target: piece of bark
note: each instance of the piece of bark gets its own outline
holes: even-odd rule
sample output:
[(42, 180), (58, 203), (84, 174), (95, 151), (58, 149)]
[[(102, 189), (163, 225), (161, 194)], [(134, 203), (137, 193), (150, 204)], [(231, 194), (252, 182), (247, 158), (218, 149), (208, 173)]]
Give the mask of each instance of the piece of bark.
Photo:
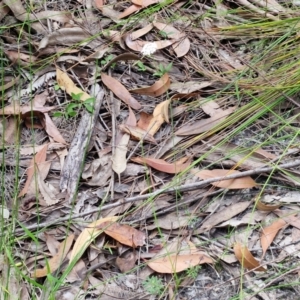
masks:
[(94, 111), (92, 114), (87, 111), (84, 112), (76, 133), (75, 134), (70, 147), (69, 152), (65, 161), (61, 174), (60, 184), (60, 188), (62, 192), (66, 191), (66, 199), (69, 203), (73, 202), (77, 192), (77, 188), (81, 175), (84, 163), (85, 155), (95, 124), (100, 109), (104, 94), (103, 90), (101, 90), (99, 85), (96, 85), (94, 89), (94, 95), (96, 99), (95, 104)]

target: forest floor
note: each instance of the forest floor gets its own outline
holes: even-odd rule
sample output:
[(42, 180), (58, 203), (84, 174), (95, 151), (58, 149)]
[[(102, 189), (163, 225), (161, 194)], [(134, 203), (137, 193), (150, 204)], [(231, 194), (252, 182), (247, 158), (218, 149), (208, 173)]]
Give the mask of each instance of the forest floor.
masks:
[(42, 300), (103, 299), (250, 300), (300, 299), (300, 213), (299, 209), (300, 187), (300, 47), (299, 43), (300, 1), (215, 0), (201, 1), (148, 0), (114, 1), (95, 0), (39, 1), (1, 0), (0, 5), (0, 27), (2, 88), (1, 129), (1, 178), (0, 299), (37, 299)]

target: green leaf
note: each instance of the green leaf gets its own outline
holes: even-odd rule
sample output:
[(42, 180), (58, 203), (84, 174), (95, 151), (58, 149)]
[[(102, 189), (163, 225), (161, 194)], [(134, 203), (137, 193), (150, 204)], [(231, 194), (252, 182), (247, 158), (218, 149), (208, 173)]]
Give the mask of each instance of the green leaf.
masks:
[(83, 93), (76, 94), (72, 93), (71, 95), (73, 100), (78, 101), (80, 101), (83, 94)]
[(84, 105), (87, 111), (91, 113), (93, 113), (94, 109), (94, 106), (93, 106), (89, 104), (84, 103)]
[(59, 112), (54, 112), (53, 115), (53, 117), (62, 117), (64, 114), (65, 113)]

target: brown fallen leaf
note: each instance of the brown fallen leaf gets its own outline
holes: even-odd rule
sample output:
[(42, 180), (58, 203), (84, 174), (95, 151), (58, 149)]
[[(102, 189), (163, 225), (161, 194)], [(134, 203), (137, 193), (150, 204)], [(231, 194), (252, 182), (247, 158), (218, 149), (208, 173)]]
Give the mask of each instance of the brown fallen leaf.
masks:
[(190, 135), (199, 134), (207, 131), (212, 129), (222, 121), (226, 119), (231, 113), (235, 111), (236, 107), (232, 107), (225, 110), (219, 110), (216, 114), (209, 118), (200, 120), (196, 122), (195, 122), (191, 125), (186, 125), (181, 128), (174, 134), (178, 135)]
[(169, 163), (162, 159), (149, 158), (143, 157), (145, 158), (140, 157), (131, 158), (132, 161), (142, 164), (145, 164), (159, 171), (166, 172), (164, 173), (176, 174), (181, 172), (187, 169), (190, 165), (190, 161), (186, 157), (187, 162), (180, 161), (180, 162)]
[(147, 6), (161, 2), (163, 1), (161, 0), (132, 0), (131, 2), (134, 4), (144, 7), (148, 7)]
[(117, 257), (116, 262), (116, 264), (122, 273), (125, 273), (129, 271), (135, 267), (135, 263), (137, 259), (136, 254), (133, 252), (131, 252), (127, 254), (126, 255), (124, 258), (120, 257)]
[(103, 83), (120, 99), (132, 108), (137, 110), (142, 108), (139, 102), (133, 97), (131, 95), (127, 89), (117, 80), (110, 76), (105, 74), (106, 73), (101, 73), (101, 78)]
[(226, 221), (237, 215), (245, 210), (251, 203), (251, 201), (245, 201), (243, 202), (239, 202), (229, 206), (213, 214), (207, 219), (202, 223), (201, 227), (195, 230), (194, 233), (197, 234), (204, 233), (202, 232), (208, 231), (218, 224)]
[(57, 143), (67, 144), (67, 143), (62, 136), (50, 117), (46, 112), (44, 115), (44, 119), (41, 120), (44, 128), (48, 135), (52, 137), (54, 141), (59, 142)]
[(189, 40), (184, 33), (182, 33), (171, 25), (158, 22), (153, 22), (154, 27), (167, 34), (168, 38), (175, 39), (178, 41), (172, 45), (173, 48), (177, 56), (177, 57), (181, 57), (185, 55), (189, 51), (190, 47), (190, 42)]
[(150, 143), (157, 144), (156, 139), (155, 141), (154, 137), (147, 133), (148, 132), (144, 130), (139, 128), (140, 127), (126, 125), (120, 124), (122, 125), (119, 125), (120, 130), (123, 132), (130, 134), (130, 136), (137, 140), (142, 140)]
[(175, 240), (168, 245), (157, 253), (153, 259), (147, 263), (149, 267), (159, 273), (163, 273), (170, 274), (181, 272), (189, 268), (200, 264), (207, 263), (213, 263), (213, 260), (205, 253), (197, 249), (193, 243), (189, 242), (182, 241), (180, 242)]
[(264, 257), (267, 250), (273, 241), (279, 230), (288, 224), (282, 219), (278, 219), (270, 225), (262, 229), (261, 240), (260, 238), (262, 248), (263, 250), (262, 258)]
[[(119, 242), (123, 244), (134, 248), (138, 246), (143, 246), (145, 243), (145, 234), (142, 232), (128, 225), (124, 224), (112, 223), (104, 228), (103, 231), (108, 235)], [(103, 223), (98, 226), (103, 227), (104, 227), (104, 223)]]
[(108, 226), (112, 223), (117, 221), (119, 217), (112, 216), (111, 217), (103, 218), (99, 220), (93, 222), (86, 228), (81, 232), (76, 241), (72, 250), (70, 258), (69, 264), (75, 263), (80, 259), (84, 252), (95, 239), (97, 237), (102, 233), (104, 232), (104, 228), (99, 228), (100, 225), (104, 223)]
[[(233, 179), (224, 179), (224, 180), (212, 183), (212, 185), (220, 188), (233, 189), (240, 189), (251, 188), (257, 186), (257, 185), (253, 179), (249, 176), (245, 176), (245, 177)], [(229, 175), (240, 173), (240, 171), (234, 170), (215, 169), (213, 170), (202, 170), (196, 173), (195, 174), (195, 175), (204, 180), (224, 176), (224, 178)]]
[(264, 203), (259, 200), (258, 200), (255, 207), (256, 207), (256, 209), (263, 211), (273, 211), (281, 207), (283, 205), (281, 204), (273, 205), (269, 205)]
[(27, 178), (25, 184), (23, 188), (19, 194), (18, 197), (20, 197), (24, 196), (27, 192), (32, 180), (36, 170), (36, 166), (43, 163), (46, 159), (46, 155), (48, 147), (48, 144), (45, 144), (43, 148), (38, 152), (36, 154), (33, 159), (32, 159), (28, 168), (26, 172)]
[(56, 196), (59, 194), (59, 190), (58, 190), (53, 186), (51, 184), (44, 182), (43, 178), (42, 177), (42, 173), (41, 175), (39, 171), (37, 174), (37, 181), (39, 189), (40, 192), (44, 199), (46, 205), (49, 206), (56, 204), (60, 199)]
[(234, 246), (234, 252), (237, 258), (240, 262), (243, 267), (248, 269), (251, 270), (255, 269), (255, 271), (266, 271), (266, 269), (264, 267), (260, 266), (259, 262), (253, 257), (251, 253), (246, 246), (241, 245), (240, 243), (236, 243)]
[(126, 17), (140, 10), (142, 7), (138, 5), (133, 4), (133, 5), (130, 6), (123, 11), (118, 17), (118, 19), (121, 19)]
[(58, 68), (56, 69), (57, 79), (58, 85), (63, 89), (72, 97), (72, 94), (79, 95), (77, 94), (81, 94), (80, 100), (84, 101), (88, 99), (93, 98), (91, 96), (76, 86), (72, 80), (68, 75), (68, 74), (62, 71)]
[(147, 128), (147, 132), (151, 135), (154, 136), (156, 132), (160, 129), (161, 125), (165, 122), (169, 122), (168, 114), (168, 110), (171, 99), (164, 101), (156, 106), (153, 112), (153, 118), (151, 119), (149, 124)]
[(31, 277), (38, 278), (44, 277), (52, 273), (58, 269), (61, 265), (64, 259), (68, 253), (70, 249), (74, 239), (74, 234), (71, 234), (71, 235), (67, 237), (67, 239), (60, 244), (59, 249), (56, 255), (49, 259), (45, 267), (44, 268), (35, 270), (31, 275)]
[(108, 62), (102, 69), (103, 71), (109, 67), (113, 64), (119, 61), (123, 61), (136, 60), (140, 60), (140, 57), (133, 53), (127, 52), (119, 55)]
[(135, 89), (131, 90), (131, 92), (143, 95), (146, 95), (156, 97), (160, 96), (166, 92), (169, 89), (170, 85), (170, 79), (168, 74), (166, 72), (162, 77), (151, 86), (142, 88)]
[(148, 24), (148, 25), (142, 28), (131, 33), (131, 39), (134, 40), (138, 39), (139, 38), (147, 33), (152, 30), (153, 26), (152, 24)]
[(140, 114), (140, 118), (137, 124), (137, 126), (143, 130), (145, 130), (147, 133), (147, 128), (148, 128), (151, 121), (153, 117), (153, 116), (144, 112), (141, 112)]

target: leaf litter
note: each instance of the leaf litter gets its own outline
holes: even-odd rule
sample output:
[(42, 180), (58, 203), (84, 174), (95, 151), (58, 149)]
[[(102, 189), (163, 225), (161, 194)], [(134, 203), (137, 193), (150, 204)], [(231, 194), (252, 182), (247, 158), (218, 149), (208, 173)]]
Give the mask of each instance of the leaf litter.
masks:
[[(204, 5), (173, 1), (166, 6), (162, 0), (124, 2), (100, 1), (82, 3), (83, 10), (75, 14), (76, 5), (65, 6), (62, 2), (55, 9), (48, 3), (41, 9), (16, 1), (3, 1), (0, 20), (3, 26), (3, 102), (1, 111), (2, 147), (2, 186), (4, 201), (1, 207), (6, 224), (13, 225), (14, 234), (22, 239), (16, 245), (16, 256), (24, 262), (23, 299), (47, 297), (26, 283), (37, 278), (48, 278), (35, 282), (51, 293), (54, 286), (46, 288), (51, 275), (61, 279), (60, 285), (65, 288), (70, 281), (74, 285), (69, 291), (61, 289), (57, 297), (80, 294), (87, 299), (93, 294), (105, 299), (106, 295), (115, 299), (149, 297), (149, 291), (141, 281), (158, 276), (166, 287), (158, 297), (191, 299), (193, 283), (208, 298), (229, 299), (237, 295), (228, 282), (241, 281), (245, 293), (267, 299), (278, 299), (283, 296), (274, 283), (269, 291), (257, 292), (242, 276), (255, 280), (258, 273), (248, 272), (252, 270), (266, 274), (261, 278), (281, 277), (276, 272), (276, 263), (280, 261), (293, 270), (299, 250), (299, 138), (294, 135), (297, 130), (297, 110), (289, 95), (298, 91), (284, 92), (284, 87), (295, 86), (299, 80), (294, 73), (281, 77), (289, 71), (275, 71), (282, 66), (276, 55), (286, 48), (271, 44), (278, 34), (275, 23), (297, 16), (297, 4), (273, 2), (266, 6), (261, 1), (208, 2)], [(223, 282), (214, 272), (218, 260), (222, 269), (222, 276), (235, 279)], [(11, 28), (18, 28), (21, 23), (29, 21), (30, 25), (17, 35)], [(268, 20), (268, 30), (254, 22), (259, 16)], [(291, 43), (293, 36), (285, 35), (291, 30), (283, 25), (280, 33)], [(264, 43), (272, 45), (267, 55), (262, 55)], [(211, 18), (197, 19), (198, 14), (212, 14)], [(199, 279), (204, 281), (209, 288), (199, 287)], [(225, 286), (229, 293), (222, 293), (218, 286)], [(289, 99), (284, 103), (274, 103), (276, 99)], [(150, 53), (143, 52), (148, 45), (153, 48)], [(251, 24), (253, 30), (244, 28), (244, 24)], [(293, 163), (287, 168), (281, 165), (285, 163)], [(293, 58), (282, 65), (289, 66)], [(174, 17), (167, 17), (165, 9)], [(150, 10), (153, 18), (146, 17)], [(15, 290), (13, 278), (10, 284)], [(237, 6), (236, 15), (231, 13)]]

